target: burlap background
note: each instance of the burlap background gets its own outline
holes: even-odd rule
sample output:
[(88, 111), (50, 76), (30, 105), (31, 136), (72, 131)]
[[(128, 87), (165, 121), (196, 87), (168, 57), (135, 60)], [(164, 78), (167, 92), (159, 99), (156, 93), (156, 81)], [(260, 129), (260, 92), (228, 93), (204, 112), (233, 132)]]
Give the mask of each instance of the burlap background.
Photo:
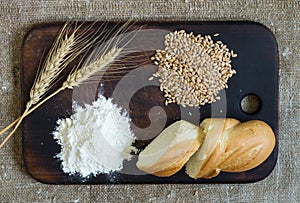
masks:
[(262, 181), (253, 184), (213, 185), (87, 185), (56, 186), (41, 184), (30, 177), (26, 172), (22, 163), (21, 134), (19, 130), (0, 152), (0, 202), (7, 202), (158, 202), (278, 202), (296, 202), (300, 201), (299, 159), (300, 155), (299, 134), (300, 112), (299, 82), (300, 70), (300, 1), (286, 0), (282, 1), (274, 0), (261, 1), (257, 0), (240, 0), (208, 1), (178, 0), (174, 1), (158, 0), (147, 1), (139, 0), (131, 1), (87, 0), (83, 1), (73, 0), (59, 0), (55, 1), (47, 0), (38, 1), (28, 0), (0, 0), (0, 39), (2, 47), (0, 51), (0, 129), (4, 127), (20, 114), (20, 62), (21, 45), (24, 35), (34, 23), (61, 20), (79, 19), (84, 20), (123, 20), (131, 18), (138, 20), (249, 20), (261, 22), (274, 32), (278, 42), (280, 58), (279, 109), (280, 120), (279, 125), (279, 154), (277, 166), (270, 176)]

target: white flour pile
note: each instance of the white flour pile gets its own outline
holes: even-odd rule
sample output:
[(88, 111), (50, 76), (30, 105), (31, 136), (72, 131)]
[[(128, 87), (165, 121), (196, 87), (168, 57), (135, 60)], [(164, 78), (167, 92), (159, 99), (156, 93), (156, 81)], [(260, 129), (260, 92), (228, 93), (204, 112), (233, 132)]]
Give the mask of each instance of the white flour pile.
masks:
[(75, 113), (70, 118), (62, 119), (57, 121), (58, 126), (55, 132), (53, 132), (54, 137), (61, 146), (61, 152), (56, 156), (62, 160), (62, 168), (65, 173), (73, 174), (78, 173), (84, 177), (85, 177), (91, 174), (96, 175), (100, 173), (108, 173), (114, 171), (120, 171), (123, 167), (123, 160), (130, 160), (132, 156), (130, 153), (135, 148), (131, 146), (135, 139), (130, 127), (130, 120), (126, 112), (122, 112), (122, 109), (113, 104), (111, 100), (101, 96), (91, 105), (87, 105), (83, 108), (78, 106), (75, 107)]

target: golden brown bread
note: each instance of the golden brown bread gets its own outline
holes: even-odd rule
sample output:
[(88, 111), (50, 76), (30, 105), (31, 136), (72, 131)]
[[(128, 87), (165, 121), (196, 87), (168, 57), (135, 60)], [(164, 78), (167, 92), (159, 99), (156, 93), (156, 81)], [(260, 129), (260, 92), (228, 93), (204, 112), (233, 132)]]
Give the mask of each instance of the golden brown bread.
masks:
[(203, 143), (199, 149), (189, 160), (186, 165), (186, 171), (189, 176), (195, 178), (211, 178), (217, 176), (221, 171), (219, 167), (222, 160), (222, 155), (224, 154), (225, 150), (224, 142), (226, 142), (226, 137), (224, 132), (234, 126), (240, 123), (238, 120), (231, 118), (208, 118), (203, 121), (200, 125), (200, 129), (202, 127), (205, 134), (205, 137)]
[(262, 121), (257, 120), (253, 120), (242, 123), (238, 125), (226, 132), (227, 139), (225, 153), (229, 154), (220, 166), (222, 169), (222, 171), (231, 172), (240, 172), (244, 171), (249, 170), (256, 167), (266, 160), (272, 152), (274, 148), (275, 144), (275, 137), (273, 132), (269, 125)]
[(188, 160), (193, 153), (198, 149), (201, 144), (204, 137), (203, 131), (197, 126), (186, 121), (181, 120), (176, 122), (165, 129), (139, 154), (138, 161), (136, 164), (139, 169), (146, 172), (154, 175), (163, 177), (170, 176), (174, 174), (181, 169)]
[[(240, 123), (237, 120), (227, 119), (222, 123), (219, 119), (213, 118), (208, 120), (206, 119), (202, 122), (200, 126), (204, 127), (204, 131), (206, 134), (203, 144), (195, 154), (189, 160), (186, 165), (186, 173), (193, 178), (211, 178), (217, 176), (220, 171), (233, 172), (240, 172), (249, 170), (255, 168), (267, 159), (274, 149), (275, 143), (275, 136), (272, 130), (265, 122), (256, 120)], [(217, 132), (223, 132), (219, 137), (218, 144), (212, 149), (206, 151), (201, 147), (211, 139), (210, 133), (214, 133)]]
[(273, 151), (275, 144), (275, 136), (269, 125), (262, 121), (254, 120), (242, 123), (236, 119), (230, 118), (208, 118), (203, 121), (199, 127), (192, 124), (186, 121), (181, 120), (176, 122), (167, 128), (146, 147), (139, 155), (139, 159), (136, 166), (141, 170), (154, 175), (164, 177), (173, 175), (178, 171), (186, 164), (186, 173), (193, 178), (211, 178), (217, 176), (221, 171), (232, 172), (242, 172), (256, 167), (266, 160)]

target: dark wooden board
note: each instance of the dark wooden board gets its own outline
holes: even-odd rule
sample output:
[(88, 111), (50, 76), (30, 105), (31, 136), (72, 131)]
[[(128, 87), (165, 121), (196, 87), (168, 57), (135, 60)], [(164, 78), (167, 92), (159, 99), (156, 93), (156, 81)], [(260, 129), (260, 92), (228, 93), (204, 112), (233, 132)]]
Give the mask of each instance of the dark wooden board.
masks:
[[(128, 77), (126, 85), (120, 85), (119, 79), (100, 81), (96, 81), (96, 85), (105, 84), (100, 89), (106, 97), (114, 96), (115, 87), (120, 88), (119, 95), (115, 102), (125, 108), (129, 90), (135, 90), (129, 104), (129, 111), (133, 124), (141, 128), (146, 128), (151, 124), (153, 128), (149, 131), (133, 129), (139, 139), (135, 145), (141, 149), (152, 140), (143, 139), (159, 132), (155, 132), (155, 125), (159, 125), (163, 122), (166, 127), (180, 118), (191, 121), (197, 125), (206, 117), (232, 117), (244, 121), (255, 119), (263, 120), (271, 126), (276, 135), (277, 141), (278, 125), (278, 53), (276, 40), (270, 30), (259, 23), (238, 21), (228, 21), (224, 22), (138, 22), (133, 28), (143, 25), (143, 31), (149, 31), (154, 38), (149, 38), (150, 41), (141, 41), (140, 44), (159, 43), (163, 46), (163, 39), (159, 38), (154, 42), (155, 37), (159, 30), (166, 30), (171, 31), (184, 29), (188, 32), (192, 31), (196, 34), (221, 34), (214, 40), (220, 40), (237, 53), (238, 57), (232, 61), (232, 65), (238, 73), (229, 80), (229, 87), (221, 97), (221, 101), (211, 105), (206, 105), (200, 108), (182, 108), (174, 104), (165, 106), (163, 94), (159, 90), (157, 83), (151, 83), (147, 80), (156, 69), (148, 58), (155, 52), (145, 47), (135, 55), (140, 55), (124, 66), (130, 63), (130, 67), (142, 67), (137, 65), (142, 61), (150, 67), (136, 73), (132, 72), (132, 77)], [(184, 169), (171, 177), (163, 178), (145, 174), (141, 175), (130, 175), (130, 170), (134, 170), (135, 159), (125, 164), (124, 172), (109, 174), (101, 174), (97, 176), (84, 179), (78, 176), (71, 176), (63, 173), (59, 160), (53, 157), (60, 151), (60, 147), (53, 138), (51, 133), (55, 128), (56, 119), (70, 116), (72, 112), (72, 104), (74, 93), (70, 90), (66, 90), (51, 99), (26, 118), (23, 123), (23, 156), (26, 167), (31, 176), (41, 182), (52, 184), (91, 184), (154, 183), (241, 183), (254, 182), (265, 178), (273, 169), (276, 163), (278, 150), (278, 143), (271, 155), (263, 164), (252, 170), (240, 173), (222, 173), (214, 179), (201, 179), (195, 180), (190, 178), (185, 174)], [(22, 59), (22, 98), (24, 107), (29, 97), (29, 92), (39, 65), (45, 54), (49, 49), (63, 23), (49, 23), (35, 25), (27, 34), (23, 42)], [(247, 114), (241, 110), (240, 101), (247, 94), (256, 94), (260, 99), (262, 104), (260, 110), (253, 114)], [(148, 116), (150, 109), (155, 106), (160, 106), (167, 116), (166, 121), (159, 116), (151, 122)], [(142, 81), (146, 85), (137, 89), (136, 85)], [(91, 96), (96, 99), (98, 92), (94, 91)], [(108, 23), (108, 29), (115, 24)], [(96, 23), (95, 27), (101, 25)]]

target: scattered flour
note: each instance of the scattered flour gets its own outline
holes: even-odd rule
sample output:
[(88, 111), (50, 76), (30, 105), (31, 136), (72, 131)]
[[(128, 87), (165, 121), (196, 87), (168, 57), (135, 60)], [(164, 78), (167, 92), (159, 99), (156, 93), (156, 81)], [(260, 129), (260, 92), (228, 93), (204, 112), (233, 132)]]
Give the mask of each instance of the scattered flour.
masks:
[(291, 54), (293, 53), (288, 49), (290, 48), (286, 47), (283, 52), (282, 55), (285, 57), (287, 57)]
[(171, 200), (175, 200), (175, 195), (174, 191), (170, 191), (167, 195), (167, 198)]
[(8, 81), (4, 80), (4, 82), (3, 80), (1, 86), (0, 86), (2, 91), (5, 92), (9, 91), (8, 90), (9, 83), (8, 82)]
[(85, 107), (75, 106), (75, 113), (69, 118), (57, 120), (57, 129), (53, 133), (54, 137), (61, 146), (61, 152), (56, 156), (62, 160), (62, 168), (65, 173), (69, 173), (71, 175), (77, 173), (84, 177), (92, 174), (94, 176), (100, 173), (107, 173), (115, 171), (120, 171), (123, 167), (123, 160), (129, 160), (133, 157), (129, 152), (136, 150), (132, 145), (135, 139), (135, 138), (130, 128), (130, 119), (124, 111), (116, 105), (112, 103), (111, 99), (100, 96), (98, 100), (91, 105), (85, 105)]

